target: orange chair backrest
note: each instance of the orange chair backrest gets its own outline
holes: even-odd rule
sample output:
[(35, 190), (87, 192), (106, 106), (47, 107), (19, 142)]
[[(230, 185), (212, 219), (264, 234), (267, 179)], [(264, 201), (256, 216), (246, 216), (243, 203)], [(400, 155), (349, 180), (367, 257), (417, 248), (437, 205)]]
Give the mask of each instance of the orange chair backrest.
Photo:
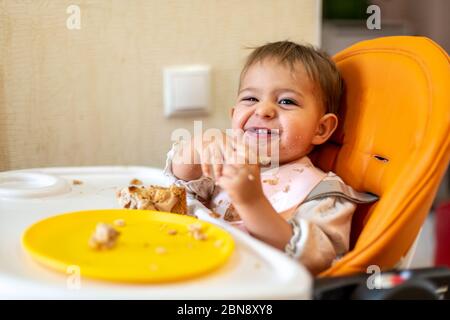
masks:
[(393, 267), (409, 249), (414, 241), (428, 213), (440, 182), (448, 165), (450, 154), (450, 72), (449, 57), (443, 49), (427, 38), (398, 36), (360, 42), (337, 54), (334, 59), (346, 83), (346, 94), (340, 114), (340, 125), (330, 141), (316, 150), (312, 158), (316, 165), (326, 171), (332, 170), (358, 191), (371, 192), (381, 197), (374, 205), (359, 206), (355, 213), (352, 228), (352, 250), (320, 276), (336, 276), (365, 271), (368, 265), (378, 265), (382, 270)]

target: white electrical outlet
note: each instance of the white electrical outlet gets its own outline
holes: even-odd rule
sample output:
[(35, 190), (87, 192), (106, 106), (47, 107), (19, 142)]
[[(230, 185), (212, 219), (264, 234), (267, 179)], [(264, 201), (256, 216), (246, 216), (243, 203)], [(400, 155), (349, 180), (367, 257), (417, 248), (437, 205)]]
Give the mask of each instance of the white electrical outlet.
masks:
[(207, 114), (210, 108), (210, 67), (205, 65), (189, 65), (187, 66), (176, 66), (164, 68), (163, 74), (164, 80), (164, 105), (165, 113), (166, 117), (193, 115)]

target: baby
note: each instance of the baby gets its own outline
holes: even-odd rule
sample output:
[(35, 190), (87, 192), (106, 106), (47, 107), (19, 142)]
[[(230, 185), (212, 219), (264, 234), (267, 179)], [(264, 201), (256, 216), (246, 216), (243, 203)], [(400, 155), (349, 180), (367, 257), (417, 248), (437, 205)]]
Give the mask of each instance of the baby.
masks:
[[(334, 260), (349, 251), (349, 239), (352, 216), (356, 207), (355, 202), (367, 201), (362, 194), (356, 192), (346, 185), (332, 172), (325, 173), (313, 166), (308, 156), (315, 146), (326, 142), (338, 125), (337, 114), (343, 89), (343, 82), (335, 65), (327, 55), (309, 46), (284, 41), (272, 43), (256, 48), (249, 56), (241, 73), (236, 103), (231, 109), (231, 128), (241, 133), (233, 143), (224, 143), (219, 139), (204, 142), (200, 148), (193, 143), (181, 146), (177, 143), (169, 153), (165, 171), (175, 184), (185, 186), (189, 193), (204, 203), (220, 217), (230, 220), (241, 220), (247, 231), (253, 236), (299, 260), (315, 275), (331, 266)], [(249, 161), (254, 146), (259, 146), (261, 141), (266, 141), (269, 163), (264, 161), (255, 162)], [(186, 149), (192, 161), (181, 161), (180, 154), (186, 154)], [(269, 166), (276, 156), (279, 167)], [(330, 185), (338, 186), (339, 190), (329, 189)], [(273, 142), (278, 147), (273, 155)], [(230, 157), (239, 153), (242, 157)], [(236, 162), (236, 158), (245, 160)]]

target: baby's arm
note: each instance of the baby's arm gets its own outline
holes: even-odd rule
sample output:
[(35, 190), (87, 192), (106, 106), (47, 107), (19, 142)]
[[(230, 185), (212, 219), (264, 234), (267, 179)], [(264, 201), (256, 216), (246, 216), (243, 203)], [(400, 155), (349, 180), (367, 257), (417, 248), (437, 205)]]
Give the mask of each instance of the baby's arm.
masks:
[(285, 251), (291, 256), (300, 260), (314, 275), (328, 268), (337, 257), (347, 252), (349, 248), (349, 240), (351, 221), (356, 205), (342, 197), (332, 196), (306, 202), (297, 209), (293, 218), (288, 222), (277, 213), (263, 193), (258, 165), (224, 165), (223, 174), (219, 180), (219, 185), (227, 191), (236, 210), (242, 219), (247, 230), (255, 237), (281, 250)]
[(293, 218), (288, 222), (274, 210), (267, 198), (263, 197), (254, 197), (252, 201), (241, 202), (241, 204), (233, 204), (243, 220), (247, 230), (255, 237), (285, 252), (300, 261), (312, 274), (317, 274), (331, 266), (334, 260), (349, 251), (349, 240), (352, 217), (356, 207), (354, 203), (341, 197), (331, 196), (304, 203), (297, 209)]
[(329, 267), (336, 258), (346, 253), (349, 249), (349, 240), (352, 216), (356, 208), (355, 204), (341, 197), (335, 196), (331, 196), (313, 200), (304, 203), (297, 209), (295, 214), (289, 222), (292, 226), (293, 234), (285, 249), (288, 254), (303, 263), (313, 274), (317, 274)]
[(173, 156), (172, 166), (171, 168), (173, 175), (179, 179), (186, 181), (197, 180), (203, 176), (211, 178), (220, 176), (224, 162), (223, 149), (226, 144), (226, 136), (222, 133), (218, 132), (218, 136), (208, 140), (203, 140), (202, 143), (197, 143), (194, 138), (191, 141), (183, 143), (178, 143)]
[(202, 175), (202, 169), (199, 163), (198, 159), (198, 155), (193, 146), (193, 142), (180, 144), (175, 148), (174, 152), (171, 166), (172, 174), (177, 178), (181, 180), (188, 181), (199, 179)]
[(293, 231), (292, 227), (282, 216), (277, 213), (265, 196), (260, 197), (256, 197), (251, 201), (239, 203), (233, 202), (233, 205), (242, 219), (247, 230), (251, 235), (280, 250), (284, 250), (293, 235)]
[(195, 163), (191, 164), (187, 163), (184, 168), (180, 158), (175, 161), (175, 157), (180, 157), (178, 154), (181, 148), (179, 143), (175, 143), (167, 155), (166, 163), (164, 171), (164, 175), (168, 178), (168, 182), (185, 188), (187, 192), (188, 198), (195, 198), (201, 201), (207, 201), (213, 193), (215, 187), (214, 182), (211, 178), (203, 176), (200, 169), (200, 174), (196, 175), (195, 171), (200, 165)]

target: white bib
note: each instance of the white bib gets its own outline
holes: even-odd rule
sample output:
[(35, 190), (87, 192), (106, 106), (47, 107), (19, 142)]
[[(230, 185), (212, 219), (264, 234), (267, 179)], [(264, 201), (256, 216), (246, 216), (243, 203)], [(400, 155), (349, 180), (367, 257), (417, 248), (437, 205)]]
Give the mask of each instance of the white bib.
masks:
[[(283, 165), (278, 168), (274, 168), (261, 172), (261, 180), (264, 194), (268, 199), (275, 210), (285, 218), (289, 219), (292, 214), (305, 199), (318, 183), (325, 178), (326, 174), (319, 169), (314, 167), (309, 158), (305, 157)], [(219, 187), (215, 188), (211, 201), (211, 206), (212, 210), (221, 216), (224, 220), (238, 222), (240, 219), (234, 211), (227, 193)]]

